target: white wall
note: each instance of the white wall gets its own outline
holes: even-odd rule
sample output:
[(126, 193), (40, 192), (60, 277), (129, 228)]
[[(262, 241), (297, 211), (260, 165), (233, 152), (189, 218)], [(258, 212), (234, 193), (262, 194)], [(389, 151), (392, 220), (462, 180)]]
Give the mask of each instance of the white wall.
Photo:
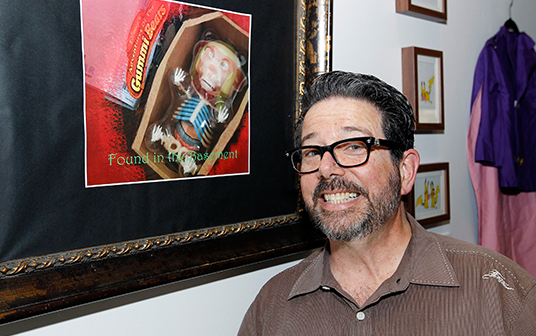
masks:
[[(466, 135), (468, 124), (473, 72), (478, 55), (486, 40), (495, 34), (508, 17), (509, 0), (448, 0), (448, 25), (439, 24), (394, 13), (396, 0), (334, 0), (333, 68), (373, 74), (401, 89), (401, 47), (413, 46), (442, 50), (444, 54), (445, 133), (441, 135), (416, 135), (416, 147), (421, 154), (423, 163), (446, 161), (450, 162), (451, 182), (451, 207), (452, 219), (450, 223), (432, 230), (471, 242), (477, 242), (477, 223), (475, 203), (467, 166), (466, 151)], [(298, 261), (303, 255), (205, 277), (87, 305), (0, 327), (0, 335), (48, 336), (131, 335), (235, 335), (247, 308), (262, 285), (269, 278)], [(532, 0), (515, 0), (511, 14), (521, 30), (536, 38), (536, 2)]]
[[(421, 163), (450, 162), (451, 218), (450, 224), (430, 229), (436, 232), (474, 243), (478, 242), (476, 204), (467, 166), (466, 143), (473, 75), (478, 56), (486, 40), (495, 34), (508, 18), (510, 0), (447, 0), (448, 25), (440, 24), (395, 13), (395, 0), (357, 1), (334, 0), (333, 68), (373, 74), (402, 90), (401, 55), (401, 47), (415, 46), (443, 51), (444, 72), (445, 124), (445, 133), (438, 135), (416, 135), (416, 149), (421, 153)], [(516, 0), (512, 9), (512, 16), (521, 31), (525, 31), (536, 39), (536, 2), (532, 0)]]

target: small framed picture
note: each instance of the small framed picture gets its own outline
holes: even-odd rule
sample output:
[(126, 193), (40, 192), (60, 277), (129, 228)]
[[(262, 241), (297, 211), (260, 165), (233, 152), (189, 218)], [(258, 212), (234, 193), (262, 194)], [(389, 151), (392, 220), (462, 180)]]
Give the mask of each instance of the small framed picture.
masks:
[(449, 163), (435, 163), (433, 164), (425, 164), (420, 166), (417, 175), (413, 189), (408, 195), (408, 202), (407, 207), (410, 214), (414, 216), (419, 223), (425, 227), (435, 226), (440, 223), (450, 220), (450, 199), (449, 176)]
[(447, 0), (396, 0), (396, 12), (399, 13), (432, 21), (446, 24), (447, 20)]
[(415, 47), (407, 47), (402, 49), (403, 87), (403, 92), (410, 102), (413, 108), (415, 116), (417, 133), (441, 133), (445, 130), (444, 117), (443, 76), (443, 53), (440, 51)]

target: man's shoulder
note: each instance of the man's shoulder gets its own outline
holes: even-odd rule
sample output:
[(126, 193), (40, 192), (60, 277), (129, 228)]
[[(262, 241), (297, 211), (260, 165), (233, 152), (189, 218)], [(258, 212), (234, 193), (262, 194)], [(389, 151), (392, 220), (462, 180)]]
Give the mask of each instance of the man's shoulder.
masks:
[(271, 335), (280, 334), (277, 330), (283, 325), (286, 318), (294, 316), (294, 312), (291, 306), (292, 300), (288, 300), (292, 297), (293, 290), (301, 280), (309, 282), (310, 278), (306, 277), (319, 269), (314, 267), (322, 260), (324, 248), (314, 252), (309, 256), (297, 264), (291, 267), (286, 269), (273, 277), (265, 283), (247, 312), (240, 328), (239, 335), (256, 335), (267, 334)]
[(449, 261), (458, 275), (471, 273), (476, 274), (483, 279), (496, 279), (501, 284), (507, 288), (517, 287), (526, 293), (536, 286), (536, 279), (520, 266), (509, 258), (495, 251), (480, 245), (477, 245), (453, 238), (433, 233), (429, 233), (437, 240)]
[(486, 247), (478, 245), (450, 237), (434, 233), (429, 233), (438, 241), (442, 248), (449, 257), (449, 259), (453, 259), (465, 265), (470, 259), (473, 263), (469, 266), (486, 265), (501, 265), (517, 269), (523, 269), (510, 259), (500, 253)]

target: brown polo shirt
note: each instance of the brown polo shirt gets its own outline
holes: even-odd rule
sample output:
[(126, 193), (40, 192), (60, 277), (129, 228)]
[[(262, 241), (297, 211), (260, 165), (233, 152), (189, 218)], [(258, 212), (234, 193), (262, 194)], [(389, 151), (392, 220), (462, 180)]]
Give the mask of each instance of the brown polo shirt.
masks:
[(328, 249), (319, 250), (297, 265), (286, 270), (272, 278), (262, 289), (246, 314), (239, 332), (238, 336), (265, 335), (275, 336), (318, 335), (424, 335), (428, 336), (465, 335), (519, 335), (536, 336), (536, 279), (508, 258), (486, 248), (428, 232), (409, 216), (412, 230), (412, 238), (398, 268), (393, 276), (384, 282), (363, 306), (359, 307), (335, 280), (330, 270)]

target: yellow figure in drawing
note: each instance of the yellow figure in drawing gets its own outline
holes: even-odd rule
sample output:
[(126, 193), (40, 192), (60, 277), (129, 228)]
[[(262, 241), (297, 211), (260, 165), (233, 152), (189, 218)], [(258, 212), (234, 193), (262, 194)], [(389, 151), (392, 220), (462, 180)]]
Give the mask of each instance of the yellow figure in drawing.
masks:
[(428, 81), (429, 84), (428, 91), (426, 91), (426, 86), (424, 81), (421, 82), (421, 101), (425, 102), (429, 102), (432, 103), (430, 96), (432, 90), (432, 86), (434, 81), (435, 76)]
[(430, 190), (431, 196), (431, 204), (432, 208), (436, 208), (437, 203), (440, 190), (439, 186), (438, 185), (435, 189), (434, 187), (434, 183), (432, 181), (431, 184), (431, 188), (430, 186), (431, 192)]
[(432, 208), (436, 207), (440, 190), (439, 186), (435, 187), (433, 181), (427, 182), (429, 181), (425, 180), (425, 186), (424, 190), (423, 195), (421, 195), (417, 198), (415, 206), (416, 207), (420, 205), (427, 209), (431, 206)]

